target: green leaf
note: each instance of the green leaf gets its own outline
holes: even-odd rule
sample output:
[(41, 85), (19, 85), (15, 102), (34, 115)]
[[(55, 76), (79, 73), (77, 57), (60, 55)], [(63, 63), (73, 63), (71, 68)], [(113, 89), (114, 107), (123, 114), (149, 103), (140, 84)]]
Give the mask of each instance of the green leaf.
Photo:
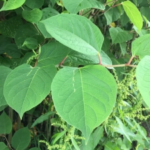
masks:
[(103, 10), (105, 9), (105, 5), (101, 2), (96, 0), (81, 0), (73, 1), (63, 0), (63, 3), (66, 9), (71, 13), (76, 13), (80, 11), (81, 10), (87, 9), (90, 8), (94, 8)]
[(68, 11), (74, 13), (76, 13), (77, 12), (77, 8), (79, 5), (83, 0), (67, 1), (69, 0), (62, 0), (63, 4)]
[[(97, 64), (99, 63), (99, 59), (97, 54), (95, 55), (87, 55), (79, 53), (75, 51), (73, 51), (69, 53), (67, 57), (67, 58), (63, 64), (66, 65), (71, 66), (75, 66), (77, 67), (81, 65), (86, 65)], [(101, 60), (103, 65), (112, 65), (112, 62), (108, 55), (103, 51), (101, 50), (100, 54), (101, 56)]]
[(150, 8), (148, 7), (141, 7), (140, 10), (141, 14), (144, 15), (150, 22), (150, 17), (149, 12), (150, 14)]
[(70, 14), (59, 14), (61, 15), (57, 15), (45, 20), (41, 21), (41, 23), (43, 23), (48, 33), (50, 34), (57, 40), (61, 43), (74, 50), (81, 53), (89, 55), (97, 54), (97, 51), (101, 52), (101, 48), (103, 41), (103, 36), (99, 29), (89, 20), (86, 18), (82, 16)]
[(131, 137), (136, 137), (136, 135), (135, 134), (130, 131), (132, 130), (128, 130), (130, 129), (126, 127), (118, 117), (116, 117), (116, 120), (118, 124), (118, 126), (113, 128), (115, 131), (116, 132), (117, 132), (123, 135), (131, 142)]
[(144, 56), (149, 55), (150, 55), (150, 44), (149, 40), (150, 38), (150, 34), (145, 34), (147, 35), (144, 35), (138, 38), (132, 42), (132, 47), (131, 48), (132, 52), (132, 56), (136, 56), (136, 55), (140, 57), (141, 60)]
[(44, 0), (26, 0), (25, 5), (32, 9), (37, 8), (41, 8), (43, 6), (44, 2)]
[(0, 107), (3, 106), (7, 105), (6, 101), (3, 94), (3, 88), (5, 80), (7, 76), (11, 71), (11, 69), (7, 67), (3, 66), (0, 66), (0, 71), (1, 69), (0, 76)]
[(42, 8), (43, 15), (41, 20), (44, 20), (51, 17), (55, 15), (58, 15), (60, 13), (58, 11), (50, 7), (48, 7), (43, 9)]
[(116, 144), (111, 142), (112, 141), (108, 141), (107, 143), (106, 141), (105, 148), (104, 150), (120, 150)]
[(109, 29), (110, 35), (112, 39), (112, 42), (113, 44), (126, 42), (132, 39), (133, 35), (126, 31), (125, 31), (118, 27), (114, 28), (111, 28)]
[(25, 0), (6, 0), (8, 1), (4, 0), (4, 2), (2, 8), (1, 7), (0, 11), (4, 11), (11, 10), (21, 7), (25, 2)]
[(103, 136), (103, 132), (104, 130), (102, 126), (101, 126), (97, 128), (91, 135), (87, 144), (86, 145), (85, 141), (83, 141), (81, 146), (81, 150), (94, 150), (95, 148), (98, 144), (100, 140)]
[(62, 138), (66, 133), (68, 131), (63, 131), (58, 133), (57, 133), (52, 136), (52, 142), (53, 146), (60, 138), (61, 140), (61, 136)]
[(135, 5), (130, 1), (126, 1), (122, 2), (123, 7), (127, 15), (131, 21), (138, 29), (140, 31), (143, 25), (143, 20), (141, 14)]
[(147, 105), (149, 108), (150, 106), (150, 56), (145, 56), (140, 62), (137, 67), (136, 71), (137, 85), (140, 92), (142, 96), (144, 101)]
[(118, 44), (120, 45), (121, 52), (123, 56), (127, 53), (126, 49), (127, 45), (126, 43), (122, 43)]
[(42, 46), (41, 48), (41, 52), (38, 62), (37, 66), (44, 66), (46, 64), (51, 64), (58, 65), (70, 52), (71, 51), (70, 48), (67, 47), (58, 42), (52, 42), (48, 43)]
[(88, 66), (81, 68), (66, 67), (62, 69), (58, 72), (53, 80), (52, 85), (52, 95), (54, 103), (55, 106), (58, 113), (68, 124), (72, 125), (82, 131), (83, 135), (87, 138), (85, 139), (88, 140), (90, 135), (94, 128), (100, 125), (110, 114), (111, 113), (115, 103), (117, 89), (115, 81), (113, 77), (106, 68), (103, 67), (99, 65), (94, 65), (96, 66)]
[(37, 147), (29, 149), (30, 150), (42, 150), (39, 148), (35, 148)]
[(32, 9), (34, 10), (24, 10), (22, 11), (22, 15), (25, 20), (30, 22), (35, 23), (41, 20), (42, 16), (42, 14), (43, 14), (41, 10), (37, 8)]
[(37, 48), (38, 47), (38, 43), (37, 39), (30, 37), (28, 38), (26, 38), (22, 45), (24, 48), (24, 46), (27, 47), (27, 48), (32, 50)]
[(6, 113), (4, 111), (0, 116), (0, 134), (9, 134), (11, 132), (12, 128), (12, 123), (10, 119)]
[(0, 142), (0, 149), (3, 150), (9, 150), (9, 148), (2, 142)]
[(120, 13), (118, 8), (116, 7), (112, 9), (108, 10), (110, 9), (108, 8), (107, 7), (108, 11), (107, 10), (104, 14), (106, 18), (107, 22), (107, 25), (109, 25), (113, 22), (119, 19), (121, 15), (121, 13)]
[(12, 138), (11, 145), (12, 143), (13, 148), (15, 148), (15, 150), (25, 150), (28, 146), (30, 142), (31, 138), (30, 136), (30, 132), (28, 128), (27, 127), (23, 127), (25, 128), (20, 129), (17, 131), (15, 133)]
[(24, 64), (23, 64), (11, 71), (11, 72), (7, 77), (4, 86), (4, 95), (8, 105), (13, 108), (13, 109), (19, 113), (21, 119), (24, 113), (37, 105), (42, 102), (43, 99), (47, 96), (50, 91), (50, 86), (53, 78), (57, 71), (54, 65), (49, 64), (45, 64), (45, 66), (39, 67), (31, 67), (30, 65)]
[(53, 112), (48, 112), (44, 114), (37, 118), (34, 122), (31, 127), (32, 128), (38, 124), (44, 122), (42, 121), (48, 120), (49, 117), (55, 113)]

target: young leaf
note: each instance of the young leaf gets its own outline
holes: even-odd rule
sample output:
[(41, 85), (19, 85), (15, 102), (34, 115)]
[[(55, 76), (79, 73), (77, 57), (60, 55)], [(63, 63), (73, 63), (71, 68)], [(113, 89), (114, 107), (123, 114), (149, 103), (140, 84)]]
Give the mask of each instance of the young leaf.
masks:
[(0, 11), (4, 11), (11, 10), (21, 7), (25, 2), (25, 0), (6, 0), (8, 1), (4, 0), (4, 2), (2, 8), (1, 7)]
[(40, 21), (41, 17), (42, 19), (42, 14), (43, 14), (41, 10), (37, 8), (36, 8), (32, 10), (24, 10), (22, 11), (22, 15), (25, 20), (30, 22), (35, 23), (39, 21)]
[(115, 103), (117, 90), (116, 84), (114, 79), (107, 69), (99, 65), (94, 65), (96, 66), (88, 66), (81, 68), (76, 68), (66, 67), (62, 69), (58, 72), (53, 80), (52, 85), (52, 95), (54, 103), (55, 106), (58, 113), (68, 124), (72, 125), (82, 131), (82, 132), (86, 139), (86, 141), (88, 140), (90, 135), (94, 128), (101, 124), (110, 114), (111, 113)]
[(0, 149), (3, 150), (9, 150), (9, 148), (2, 142), (0, 142)]
[(6, 105), (7, 105), (6, 101), (3, 94), (3, 88), (5, 80), (7, 76), (11, 71), (11, 69), (7, 67), (1, 66), (0, 67), (0, 71), (1, 69), (0, 76), (0, 107)]
[(16, 68), (7, 76), (4, 86), (4, 95), (8, 105), (18, 112), (21, 119), (25, 111), (29, 110), (37, 105), (42, 102), (42, 101), (47, 95), (50, 91), (50, 88), (51, 82), (53, 78), (57, 71), (54, 65), (48, 64), (50, 65), (45, 64), (45, 66), (39, 67), (31, 67), (30, 65), (24, 64)]
[(138, 38), (132, 42), (132, 46), (131, 51), (132, 49), (132, 55), (135, 56), (137, 55), (138, 56), (142, 59), (144, 56), (149, 55), (150, 55), (150, 43), (149, 38), (150, 40), (150, 34), (145, 34), (147, 35), (144, 35)]
[(114, 28), (113, 27), (109, 29), (110, 35), (112, 39), (112, 42), (113, 44), (126, 42), (132, 39), (133, 35), (129, 33), (126, 31), (125, 31), (118, 27)]
[(142, 96), (144, 101), (147, 105), (149, 108), (150, 106), (150, 56), (145, 56), (140, 62), (137, 67), (136, 71), (137, 85), (140, 92)]
[(61, 43), (70, 48), (76, 51), (84, 54), (91, 55), (97, 54), (97, 51), (101, 52), (101, 48), (103, 41), (103, 36), (99, 29), (89, 20), (86, 18), (82, 16), (70, 14), (60, 14), (47, 19), (40, 22), (45, 25), (45, 27), (48, 33), (50, 34), (57, 40)]
[(30, 132), (28, 128), (27, 127), (23, 127), (25, 128), (20, 129), (17, 131), (15, 133), (12, 138), (11, 145), (12, 143), (13, 148), (15, 148), (15, 150), (25, 150), (28, 146), (30, 142), (31, 138), (30, 136)]
[(9, 134), (11, 132), (12, 128), (12, 123), (10, 119), (4, 111), (0, 116), (0, 134)]
[(134, 4), (130, 1), (126, 1), (122, 2), (123, 7), (127, 15), (131, 21), (138, 29), (140, 31), (143, 25), (143, 20), (140, 12)]

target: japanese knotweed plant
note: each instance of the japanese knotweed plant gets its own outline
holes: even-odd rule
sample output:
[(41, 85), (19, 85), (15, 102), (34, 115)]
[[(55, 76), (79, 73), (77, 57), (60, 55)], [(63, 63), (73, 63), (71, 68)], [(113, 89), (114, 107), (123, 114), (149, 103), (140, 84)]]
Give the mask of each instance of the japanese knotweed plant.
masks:
[[(87, 143), (93, 130), (101, 124), (111, 113), (116, 103), (117, 91), (117, 85), (113, 75), (112, 75), (108, 69), (114, 69), (114, 67), (136, 67), (136, 76), (138, 88), (147, 106), (150, 107), (150, 55), (150, 41), (149, 43), (150, 34), (144, 35), (134, 40), (131, 44), (131, 51), (132, 55), (127, 64), (117, 65), (112, 65), (110, 59), (104, 51), (102, 51), (102, 46), (104, 41), (104, 37), (100, 29), (90, 20), (82, 15), (82, 10), (89, 8), (104, 10), (106, 6), (100, 1), (83, 1), (79, 0), (74, 3), (64, 0), (60, 2), (67, 9), (68, 13), (59, 14), (53, 11), (55, 15), (50, 17), (45, 15), (41, 16), (48, 10), (39, 10), (45, 3), (37, 3), (37, 5), (31, 5), (31, 1), (19, 0), (5, 0), (0, 11), (14, 10), (19, 7), (22, 8), (21, 17), (29, 23), (25, 25), (19, 17), (15, 18), (18, 22), (14, 25), (19, 29), (11, 31), (11, 35), (5, 34), (14, 39), (16, 46), (12, 43), (8, 46), (17, 47), (20, 51), (19, 56), (25, 51), (30, 50), (35, 50), (40, 55), (34, 65), (22, 64), (12, 70), (5, 66), (0, 66), (0, 80), (1, 86), (0, 91), (2, 96), (0, 98), (0, 106), (8, 105), (18, 113), (21, 119), (24, 113), (41, 103), (42, 101), (51, 91), (54, 105), (58, 114), (69, 124), (82, 131)], [(137, 30), (139, 33), (143, 25), (143, 20), (141, 14), (135, 5), (130, 1), (126, 1), (120, 0), (118, 4), (112, 7), (119, 7), (120, 10), (124, 11)], [(110, 28), (109, 32), (112, 39), (112, 43), (122, 43), (132, 39), (131, 35), (127, 35), (129, 34), (118, 27), (116, 28)], [(137, 55), (140, 59), (138, 66), (132, 65), (131, 62)], [(9, 25), (13, 22), (12, 18), (7, 21)], [(23, 4), (32, 10), (21, 7)], [(15, 12), (19, 14), (19, 10)], [(4, 41), (8, 39), (3, 38)], [(80, 15), (76, 14), (79, 12)]]

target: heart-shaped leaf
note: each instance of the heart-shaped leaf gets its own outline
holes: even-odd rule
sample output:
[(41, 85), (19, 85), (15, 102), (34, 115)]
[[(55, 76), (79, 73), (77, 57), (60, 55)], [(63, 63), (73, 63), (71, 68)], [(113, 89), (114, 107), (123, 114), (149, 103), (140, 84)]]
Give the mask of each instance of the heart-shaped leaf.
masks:
[(66, 67), (60, 70), (56, 75), (53, 80), (52, 85), (52, 95), (54, 103), (54, 104), (59, 115), (66, 121), (71, 125), (72, 125), (82, 131), (87, 141), (89, 137), (94, 128), (101, 124), (110, 114), (111, 113), (115, 103), (117, 91), (117, 87), (114, 79), (107, 69), (99, 65), (94, 65), (96, 66), (88, 66), (81, 68)]
[(150, 56), (145, 56), (140, 62), (137, 67), (136, 73), (137, 83), (138, 88), (142, 96), (144, 101), (148, 106), (149, 108), (150, 106)]
[[(61, 43), (70, 48), (81, 53), (89, 55), (93, 54), (97, 54), (97, 51), (101, 52), (101, 48), (103, 41), (103, 36), (98, 27), (94, 25), (91, 21), (86, 18), (82, 16), (70, 14), (61, 14), (49, 18), (40, 22), (43, 24), (44, 24), (45, 28), (50, 35), (51, 35), (57, 40)], [(41, 27), (43, 31), (43, 26), (41, 26), (38, 24), (39, 29), (41, 30), (40, 27)]]

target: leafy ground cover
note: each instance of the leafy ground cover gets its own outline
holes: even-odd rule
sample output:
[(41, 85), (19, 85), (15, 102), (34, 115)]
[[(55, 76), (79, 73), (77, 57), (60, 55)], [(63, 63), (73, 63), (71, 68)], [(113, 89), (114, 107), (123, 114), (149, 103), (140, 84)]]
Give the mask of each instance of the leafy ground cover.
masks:
[(150, 149), (150, 128), (149, 124), (150, 92), (150, 33), (149, 0), (90, 0), (78, 0), (74, 1), (68, 0), (4, 0), (0, 2), (0, 149), (3, 150), (100, 150), (145, 150)]

